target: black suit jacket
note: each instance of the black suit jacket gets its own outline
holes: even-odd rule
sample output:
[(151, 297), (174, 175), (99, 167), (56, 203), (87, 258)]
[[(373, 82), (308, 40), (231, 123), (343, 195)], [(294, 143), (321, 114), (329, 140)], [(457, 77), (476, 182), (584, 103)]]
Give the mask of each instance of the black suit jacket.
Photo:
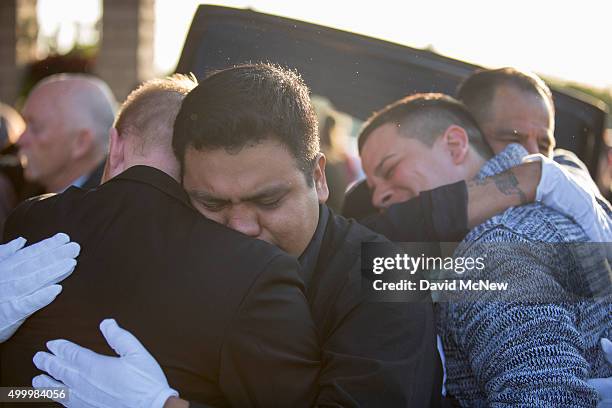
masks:
[(467, 186), (464, 181), (442, 186), (432, 190), (422, 192), (416, 197), (407, 201), (393, 205), (381, 214), (371, 205), (371, 194), (365, 181), (361, 181), (348, 191), (344, 202), (343, 213), (344, 217), (357, 219), (360, 223), (394, 241), (413, 242), (460, 242), (468, 233), (468, 197)]
[(316, 406), (335, 407), (426, 407), (439, 405), (442, 380), (441, 363), (437, 352), (434, 314), (430, 296), (428, 292), (417, 292), (406, 296), (406, 302), (380, 302), (370, 298), (363, 285), (361, 256), (362, 243), (368, 242), (392, 245), (385, 238), (355, 222), (336, 215), (323, 205), (320, 209), (320, 220), (314, 236), (300, 260), (308, 299), (321, 342), (322, 367), (319, 383), (320, 388)]
[(5, 240), (21, 235), (33, 242), (61, 231), (65, 232), (82, 247), (76, 271), (62, 283), (64, 290), (52, 304), (31, 316), (14, 336), (1, 346), (1, 385), (30, 385), (32, 377), (38, 373), (32, 362), (34, 352), (45, 349), (45, 342), (55, 338), (65, 338), (101, 353), (113, 355), (97, 328), (103, 318), (112, 317), (138, 337), (162, 366), (170, 385), (181, 392), (181, 397), (216, 406), (308, 406), (316, 395), (316, 381), (319, 370), (319, 346), (296, 260), (264, 242), (248, 238), (204, 218), (191, 207), (180, 185), (164, 173), (149, 167), (135, 166), (94, 190), (70, 189), (59, 195), (24, 203), (8, 218)]

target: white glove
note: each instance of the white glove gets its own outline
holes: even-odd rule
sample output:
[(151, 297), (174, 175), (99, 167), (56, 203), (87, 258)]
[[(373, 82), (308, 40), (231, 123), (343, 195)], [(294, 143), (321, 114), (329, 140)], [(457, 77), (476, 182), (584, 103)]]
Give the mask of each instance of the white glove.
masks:
[(104, 319), (99, 326), (107, 342), (120, 357), (113, 357), (99, 354), (66, 340), (55, 340), (47, 342), (47, 347), (53, 354), (42, 352), (36, 353), (33, 359), (34, 363), (40, 370), (45, 371), (61, 383), (44, 374), (33, 378), (32, 384), (35, 388), (58, 387), (69, 387), (69, 401), (59, 401), (67, 407), (132, 408), (161, 408), (170, 396), (179, 396), (177, 392), (169, 387), (167, 380), (160, 366), (140, 342), (129, 332), (119, 327), (114, 319)]
[[(612, 408), (612, 377), (607, 378), (602, 378), (592, 379), (587, 381), (590, 385), (596, 389), (599, 395), (600, 400), (596, 408)], [(612, 365), (612, 343), (609, 339), (601, 338), (601, 346), (605, 357), (609, 364)]]
[(56, 284), (71, 274), (75, 267), (80, 248), (78, 244), (71, 242), (66, 234), (61, 233), (33, 245), (23, 248), (26, 242), (25, 238), (18, 238), (6, 244), (0, 246), (0, 342), (6, 341), (30, 315), (52, 302), (61, 291), (62, 287)]
[(524, 157), (523, 162), (540, 161), (542, 165), (542, 175), (536, 191), (536, 201), (541, 202), (545, 205), (558, 211), (573, 219), (577, 224), (581, 226), (592, 242), (612, 242), (612, 222), (598, 203), (593, 192), (579, 182), (573, 175), (551, 159), (539, 154), (535, 154)]

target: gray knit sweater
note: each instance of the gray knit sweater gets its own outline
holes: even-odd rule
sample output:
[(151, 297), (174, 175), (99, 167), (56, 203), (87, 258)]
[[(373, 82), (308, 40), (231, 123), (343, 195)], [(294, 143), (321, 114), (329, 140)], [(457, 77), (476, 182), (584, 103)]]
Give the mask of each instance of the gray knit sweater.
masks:
[[(565, 216), (538, 203), (510, 209), (473, 229), (454, 253), (459, 257), (484, 257), (485, 270), (468, 272), (462, 279), (486, 279), (497, 282), (509, 282), (507, 291), (455, 291), (437, 306), (440, 331), (446, 357), (447, 389), (463, 406), (596, 407), (598, 394), (584, 381), (589, 378), (612, 376), (612, 369), (604, 359), (599, 343), (600, 337), (612, 337), (612, 303), (610, 270), (595, 245), (565, 245), (559, 243), (584, 242), (587, 238), (581, 228)], [(526, 152), (520, 145), (510, 145), (507, 149), (486, 163), (477, 178), (497, 174), (519, 163)]]

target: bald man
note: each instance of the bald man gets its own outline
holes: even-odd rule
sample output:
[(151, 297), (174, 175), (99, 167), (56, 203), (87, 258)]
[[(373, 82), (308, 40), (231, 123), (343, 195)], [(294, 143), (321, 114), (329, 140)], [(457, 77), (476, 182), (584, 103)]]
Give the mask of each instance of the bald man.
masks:
[(47, 78), (38, 84), (28, 96), (22, 112), (27, 127), (18, 140), (20, 159), (24, 167), (25, 177), (28, 181), (40, 183), (48, 193), (61, 192), (72, 185), (88, 189), (97, 186), (102, 175), (107, 147), (108, 133), (113, 124), (116, 102), (108, 86), (98, 78), (82, 74), (59, 74)]

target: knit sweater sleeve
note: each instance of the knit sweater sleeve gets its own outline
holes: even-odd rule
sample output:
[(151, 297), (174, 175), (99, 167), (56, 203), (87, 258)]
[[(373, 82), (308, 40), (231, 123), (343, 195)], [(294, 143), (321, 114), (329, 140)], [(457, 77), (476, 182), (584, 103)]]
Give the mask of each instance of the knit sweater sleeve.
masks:
[(484, 257), (485, 268), (476, 274), (463, 279), (487, 279), (492, 282), (508, 282), (507, 291), (460, 291), (457, 297), (442, 305), (443, 314), (441, 331), (447, 357), (448, 390), (464, 405), (551, 407), (555, 406), (596, 407), (597, 393), (585, 382), (590, 368), (583, 355), (583, 342), (576, 325), (577, 314), (572, 303), (563, 301), (564, 286), (556, 278), (571, 272), (559, 269), (575, 267), (567, 253), (560, 253), (562, 246), (530, 242), (511, 230), (499, 226), (485, 232), (477, 240), (463, 247), (455, 256), (468, 257)]

